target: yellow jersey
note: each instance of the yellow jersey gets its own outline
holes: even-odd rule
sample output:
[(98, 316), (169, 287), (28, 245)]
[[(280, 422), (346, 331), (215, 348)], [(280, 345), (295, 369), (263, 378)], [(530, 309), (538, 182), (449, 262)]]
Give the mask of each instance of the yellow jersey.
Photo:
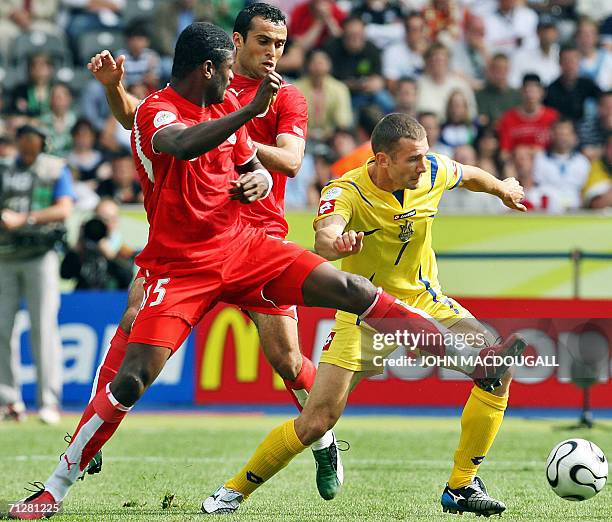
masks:
[(364, 276), (396, 297), (406, 299), (426, 291), (434, 296), (441, 295), (436, 260), (432, 245), (432, 224), (438, 210), (439, 203), (444, 191), (456, 187), (461, 181), (463, 174), (462, 165), (445, 156), (431, 153), (427, 157), (427, 171), (421, 175), (417, 188), (413, 190), (405, 189), (393, 193), (382, 190), (374, 184), (368, 173), (368, 166), (375, 160), (371, 157), (363, 166), (348, 172), (341, 177), (330, 182), (322, 191), (318, 214), (313, 223), (332, 215), (341, 215), (347, 222), (346, 230), (364, 231), (363, 249), (360, 253), (343, 258), (341, 264), (342, 270)]

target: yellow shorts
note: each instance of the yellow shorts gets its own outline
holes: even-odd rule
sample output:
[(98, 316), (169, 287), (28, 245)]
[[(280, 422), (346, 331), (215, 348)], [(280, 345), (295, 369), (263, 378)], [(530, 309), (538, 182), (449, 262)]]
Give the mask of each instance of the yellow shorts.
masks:
[[(320, 362), (326, 363), (357, 372), (365, 371), (373, 373), (382, 373), (384, 368), (380, 360), (395, 350), (396, 346), (391, 346), (375, 349), (373, 336), (377, 332), (362, 322), (358, 325), (356, 316), (339, 311), (336, 315), (336, 321), (333, 327), (321, 354)], [(425, 291), (403, 300), (407, 305), (424, 311), (446, 327), (450, 327), (461, 319), (474, 317), (471, 313), (457, 302), (439, 293), (435, 300), (429, 292)]]

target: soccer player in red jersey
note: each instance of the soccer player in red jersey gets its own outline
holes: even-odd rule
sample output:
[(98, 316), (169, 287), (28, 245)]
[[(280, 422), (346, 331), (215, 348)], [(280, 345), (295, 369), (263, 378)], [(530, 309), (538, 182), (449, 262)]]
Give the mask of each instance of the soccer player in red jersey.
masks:
[[(280, 86), (280, 77), (272, 71), (262, 82), (252, 103), (240, 109), (230, 93), (221, 105), (232, 74), (233, 44), (223, 30), (209, 23), (193, 23), (183, 31), (176, 44), (171, 85), (149, 96), (138, 108), (132, 135), (132, 146), (141, 180), (145, 186), (145, 205), (150, 226), (148, 243), (136, 261), (145, 271), (145, 297), (133, 325), (125, 357), (113, 381), (97, 393), (84, 412), (69, 445), (43, 489), (12, 505), (8, 515), (24, 519), (41, 519), (55, 514), (72, 485), (82, 474), (93, 455), (109, 440), (134, 404), (157, 377), (174, 351), (179, 348), (192, 328), (219, 301), (249, 306), (296, 304), (340, 309), (356, 315), (382, 334), (405, 330), (432, 339), (431, 344), (419, 348), (439, 357), (457, 349), (445, 343), (446, 331), (427, 315), (398, 301), (363, 277), (338, 270), (321, 257), (243, 222), (239, 206), (266, 197), (272, 188), (271, 178), (255, 157), (255, 149), (241, 125), (266, 109)], [(284, 423), (278, 430), (282, 462), (288, 462), (332, 427), (327, 420), (312, 426), (299, 420)], [(472, 370), (469, 374), (488, 389), (508, 367), (484, 367)], [(319, 371), (313, 392), (325, 393), (326, 386), (333, 390), (333, 377), (326, 368)], [(486, 354), (506, 354), (516, 343), (486, 348)], [(342, 239), (349, 250), (359, 246), (356, 234)], [(412, 160), (418, 173), (425, 172), (425, 155)], [(401, 176), (405, 166), (392, 164), (394, 175)], [(270, 477), (255, 477), (249, 479), (260, 483)]]
[[(271, 174), (274, 183), (271, 195), (241, 208), (243, 217), (254, 226), (262, 228), (269, 234), (284, 239), (289, 231), (284, 216), (284, 200), (287, 177), (295, 177), (303, 160), (307, 123), (307, 103), (301, 92), (291, 84), (282, 82), (277, 95), (266, 111), (246, 123), (246, 127), (257, 148), (257, 156)], [(285, 17), (278, 8), (262, 3), (255, 3), (240, 11), (236, 17), (233, 36), (236, 52), (233, 77), (229, 89), (237, 98), (242, 107), (252, 101), (263, 78), (274, 69), (283, 52), (287, 36)], [(296, 405), (301, 409), (314, 382), (316, 371), (312, 362), (300, 353), (296, 306), (275, 307), (267, 306), (243, 309), (257, 326), (264, 354), (273, 367), (282, 378)], [(121, 85), (123, 61), (122, 56), (115, 62), (111, 54), (105, 51), (92, 58), (89, 68), (104, 86), (113, 113), (124, 127), (131, 129), (139, 100), (127, 94)], [(142, 282), (138, 276), (128, 297), (128, 305), (95, 380), (92, 396), (114, 378), (124, 356), (132, 323), (143, 297)], [(316, 485), (321, 495), (325, 500), (335, 497), (343, 481), (343, 470), (334, 435), (331, 430), (311, 446), (317, 463)], [(97, 473), (101, 468), (101, 455), (95, 455), (87, 473)]]

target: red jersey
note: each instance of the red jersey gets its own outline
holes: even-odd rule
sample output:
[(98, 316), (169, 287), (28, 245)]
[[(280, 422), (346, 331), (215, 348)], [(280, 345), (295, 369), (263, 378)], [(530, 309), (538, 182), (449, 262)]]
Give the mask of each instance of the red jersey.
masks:
[[(306, 99), (303, 95), (295, 86), (283, 82), (274, 101), (267, 111), (246, 123), (246, 127), (251, 138), (256, 142), (268, 145), (276, 146), (278, 135), (288, 134), (302, 139), (306, 139), (308, 116)], [(242, 215), (247, 221), (255, 226), (265, 228), (267, 233), (284, 238), (288, 231), (288, 226), (284, 218), (284, 201), (287, 178), (285, 174), (271, 171), (273, 186), (271, 193), (267, 198), (242, 207)], [(245, 106), (253, 100), (261, 81), (236, 74), (228, 90), (236, 96), (241, 106)]]
[(148, 243), (136, 259), (137, 265), (156, 274), (170, 271), (174, 273), (189, 272), (218, 256), (218, 251), (239, 234), (244, 237), (240, 221), (241, 204), (229, 198), (230, 181), (239, 177), (234, 167), (248, 163), (256, 155), (256, 150), (244, 126), (216, 148), (190, 161), (179, 159), (171, 155), (154, 151), (152, 144), (153, 136), (163, 128), (181, 123), (190, 126), (206, 121), (220, 118), (240, 108), (236, 98), (230, 93), (226, 93), (224, 103), (203, 107), (192, 103), (178, 94), (172, 87), (167, 86), (146, 98), (137, 108), (131, 138), (132, 150), (144, 195), (144, 204), (150, 226)]
[(528, 115), (518, 108), (514, 108), (507, 111), (502, 115), (498, 122), (498, 131), (500, 139), (500, 148), (504, 151), (511, 151), (519, 145), (527, 145), (543, 149), (547, 148), (550, 142), (550, 129), (552, 125), (559, 117), (559, 113), (555, 110), (548, 107), (542, 106), (539, 112), (534, 115)]
[[(291, 19), (288, 31), (293, 37), (301, 36), (309, 31), (317, 21), (311, 9), (311, 2), (307, 1), (295, 7), (291, 14)], [(342, 25), (347, 15), (343, 10), (339, 8), (335, 1), (332, 1), (330, 7), (330, 15), (334, 18), (338, 25)], [(316, 48), (321, 46), (332, 36), (328, 29), (324, 26), (314, 46)]]

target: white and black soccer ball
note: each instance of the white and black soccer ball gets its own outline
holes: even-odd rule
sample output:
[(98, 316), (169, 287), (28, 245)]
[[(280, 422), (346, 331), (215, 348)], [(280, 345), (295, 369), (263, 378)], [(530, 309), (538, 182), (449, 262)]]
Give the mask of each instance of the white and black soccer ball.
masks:
[(546, 474), (548, 482), (555, 493), (563, 499), (574, 501), (583, 501), (591, 498), (601, 491), (605, 486), (608, 474), (608, 463), (603, 451), (595, 444), (584, 439), (575, 438), (563, 441), (556, 445), (549, 454), (546, 464)]

